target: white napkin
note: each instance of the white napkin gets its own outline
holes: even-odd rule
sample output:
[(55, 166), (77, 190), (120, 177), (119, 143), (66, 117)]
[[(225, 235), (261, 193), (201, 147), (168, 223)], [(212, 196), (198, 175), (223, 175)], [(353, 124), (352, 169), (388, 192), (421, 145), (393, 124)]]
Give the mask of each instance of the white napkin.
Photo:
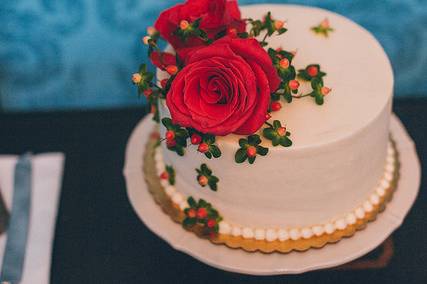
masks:
[[(30, 217), (27, 246), (21, 284), (33, 283), (38, 283), (40, 284), (49, 283), (50, 277), (51, 258), (57, 212), (62, 180), (64, 157), (62, 153), (35, 154), (32, 158), (32, 162), (33, 176)], [(14, 170), (17, 160), (17, 156), (7, 155), (0, 155), (0, 186), (4, 200), (10, 213), (12, 200), (14, 179)], [(2, 264), (3, 256), (7, 237), (7, 233), (0, 236), (0, 268)]]

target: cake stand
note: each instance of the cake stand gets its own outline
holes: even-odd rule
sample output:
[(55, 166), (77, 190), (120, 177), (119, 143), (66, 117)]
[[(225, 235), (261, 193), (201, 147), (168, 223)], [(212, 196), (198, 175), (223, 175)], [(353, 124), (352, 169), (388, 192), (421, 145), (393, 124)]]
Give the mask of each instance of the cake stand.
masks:
[(296, 274), (313, 270), (329, 268), (349, 262), (366, 254), (378, 246), (395, 230), (400, 226), (415, 200), (420, 186), (421, 172), (420, 166), (414, 143), (397, 117), (392, 115), (390, 130), (396, 142), (400, 157), (401, 166), (399, 183), (392, 200), (388, 203), (385, 211), (378, 215), (377, 219), (369, 224), (364, 230), (358, 231), (352, 238), (345, 238), (335, 244), (329, 244), (320, 249), (310, 249), (304, 252), (298, 252), (294, 251), (286, 254), (276, 253), (266, 254), (259, 252), (250, 253), (240, 249), (232, 249), (223, 245), (216, 245), (185, 230), (181, 226), (170, 219), (155, 202), (148, 190), (142, 168), (143, 156), (149, 136), (155, 125), (150, 114), (137, 125), (129, 139), (126, 151), (124, 171), (129, 199), (136, 213), (145, 225), (174, 248), (187, 254), (211, 266), (228, 271), (254, 275)]

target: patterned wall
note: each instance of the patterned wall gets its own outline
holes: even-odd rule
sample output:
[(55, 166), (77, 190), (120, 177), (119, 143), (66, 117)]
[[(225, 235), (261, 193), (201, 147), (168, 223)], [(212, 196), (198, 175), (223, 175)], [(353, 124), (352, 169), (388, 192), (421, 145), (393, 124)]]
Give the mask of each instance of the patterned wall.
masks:
[[(151, 24), (162, 9), (181, 1), (175, 0), (0, 0), (0, 108), (7, 110), (34, 110), (130, 106), (144, 103), (143, 99), (137, 98), (135, 91), (129, 80), (129, 76), (143, 59), (146, 53), (139, 40), (145, 31), (146, 26)], [(386, 0), (382, 1), (362, 0), (343, 1), (335, 0), (305, 0), (285, 1), (263, 0), (241, 0), (239, 4), (266, 3), (293, 3), (317, 6), (335, 11), (353, 19), (375, 34), (384, 46), (392, 61), (396, 76), (396, 92), (398, 96), (427, 95), (427, 0)]]

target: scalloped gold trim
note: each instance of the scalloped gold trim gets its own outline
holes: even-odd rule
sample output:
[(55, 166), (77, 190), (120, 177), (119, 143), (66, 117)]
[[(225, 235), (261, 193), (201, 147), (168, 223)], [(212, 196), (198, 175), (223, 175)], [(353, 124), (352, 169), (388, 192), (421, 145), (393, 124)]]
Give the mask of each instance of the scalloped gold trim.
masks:
[[(375, 220), (378, 214), (384, 210), (386, 205), (391, 199), (394, 191), (397, 187), (400, 166), (399, 159), (399, 155), (394, 141), (391, 139), (392, 145), (395, 151), (395, 169), (393, 179), (389, 187), (386, 191), (385, 196), (381, 197), (378, 205), (373, 205), (373, 211), (365, 213), (365, 218), (357, 220), (356, 224), (348, 225), (344, 230), (337, 230), (331, 234), (324, 233), (322, 236), (314, 236), (308, 239), (304, 239), (281, 241), (278, 240), (271, 242), (263, 240), (245, 239), (241, 236), (237, 237), (230, 235), (219, 234), (214, 238), (209, 240), (215, 244), (223, 244), (231, 248), (239, 248), (249, 252), (260, 251), (264, 253), (270, 253), (274, 252), (287, 253), (293, 250), (300, 251), (305, 251), (311, 248), (320, 248), (329, 243), (335, 243), (344, 238), (353, 236), (357, 231), (365, 228), (369, 222)], [(181, 224), (185, 217), (183, 211), (173, 203), (170, 197), (166, 195), (156, 171), (154, 156), (156, 140), (150, 139), (147, 144), (144, 157), (143, 170), (146, 182), (149, 190), (157, 204), (176, 222)], [(198, 236), (206, 239), (197, 226), (189, 230)]]

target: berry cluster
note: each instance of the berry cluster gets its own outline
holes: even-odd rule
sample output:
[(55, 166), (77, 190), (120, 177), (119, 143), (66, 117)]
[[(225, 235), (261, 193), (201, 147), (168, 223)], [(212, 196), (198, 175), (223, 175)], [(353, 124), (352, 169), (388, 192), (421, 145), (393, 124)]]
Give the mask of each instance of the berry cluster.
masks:
[(188, 131), (180, 126), (172, 123), (172, 120), (169, 118), (163, 118), (162, 120), (162, 124), (166, 127), (167, 131), (166, 130), (165, 136), (166, 144), (168, 149), (177, 153), (178, 155), (183, 156), (184, 154), (184, 150), (187, 146)]
[(196, 169), (197, 175), (197, 180), (199, 184), (204, 188), (207, 184), (212, 191), (217, 191), (217, 182), (218, 184), (219, 180), (217, 177), (212, 174), (212, 170), (208, 168), (207, 164), (202, 164), (200, 168), (201, 169)]
[(167, 180), (169, 180), (168, 181), (170, 185), (174, 185), (175, 183), (175, 175), (176, 177), (175, 171), (172, 166), (166, 165), (165, 170), (160, 175), (160, 179)]
[(221, 157), (221, 152), (219, 148), (215, 143), (216, 142), (216, 138), (214, 135), (202, 133), (190, 128), (188, 128), (191, 144), (196, 145), (198, 145), (198, 151), (203, 154), (208, 158), (211, 159), (212, 157), (217, 158)]
[(268, 139), (272, 141), (272, 146), (276, 146), (280, 145), (284, 147), (289, 147), (292, 145), (292, 141), (288, 138), (291, 134), (287, 130), (285, 126), (282, 126), (280, 121), (274, 119), (273, 124), (267, 123), (269, 127), (263, 129), (263, 136)]
[(235, 161), (238, 163), (242, 163), (247, 160), (251, 164), (253, 164), (255, 160), (257, 155), (263, 156), (267, 155), (269, 149), (264, 147), (260, 145), (261, 143), (261, 139), (259, 135), (255, 134), (247, 137), (247, 139), (243, 138), (239, 139), (239, 142), (240, 148), (235, 154)]
[(182, 223), (183, 227), (187, 229), (194, 228), (194, 226), (199, 226), (202, 231), (202, 234), (208, 237), (214, 238), (219, 230), (219, 223), (222, 219), (217, 210), (213, 208), (211, 204), (200, 198), (197, 203), (193, 197), (189, 197), (187, 201), (189, 205), (189, 208), (184, 209), (185, 218)]

